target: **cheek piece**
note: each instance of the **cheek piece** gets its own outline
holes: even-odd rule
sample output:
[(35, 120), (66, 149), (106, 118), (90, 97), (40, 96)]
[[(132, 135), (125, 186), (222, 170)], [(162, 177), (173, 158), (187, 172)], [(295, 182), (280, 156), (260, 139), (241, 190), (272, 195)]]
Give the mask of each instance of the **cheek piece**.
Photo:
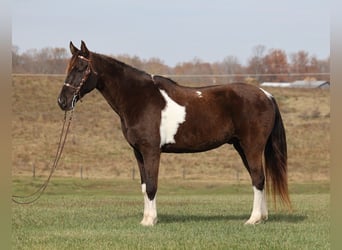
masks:
[(73, 109), (78, 99), (81, 99), (80, 95), (80, 91), (85, 82), (87, 81), (89, 77), (92, 72), (96, 75), (97, 75), (97, 72), (93, 70), (92, 63), (91, 65), (91, 60), (86, 58), (82, 56), (77, 56), (82, 60), (87, 61), (88, 63), (85, 73), (80, 82), (78, 86), (76, 87), (69, 83), (64, 83), (64, 86), (74, 89), (74, 93), (72, 101), (72, 107)]

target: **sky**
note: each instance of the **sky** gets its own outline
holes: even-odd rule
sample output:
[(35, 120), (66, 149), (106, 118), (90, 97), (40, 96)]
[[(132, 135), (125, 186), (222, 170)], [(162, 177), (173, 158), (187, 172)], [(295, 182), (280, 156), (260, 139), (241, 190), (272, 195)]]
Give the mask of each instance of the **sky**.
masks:
[(46, 47), (59, 47), (68, 48), (70, 40), (78, 47), (83, 39), (91, 51), (109, 55), (127, 54), (131, 56), (138, 56), (143, 59), (157, 57), (170, 66), (197, 58), (211, 63), (221, 61), (227, 56), (236, 56), (241, 64), (246, 64), (252, 53), (253, 46), (264, 45), (268, 49), (276, 48), (285, 50), (289, 54), (304, 50), (321, 59), (326, 59), (330, 54), (330, 10), (329, 1), (323, 0), (289, 0), (285, 1), (263, 0), (241, 0), (237, 1), (225, 0), (174, 0), (170, 1), (152, 0), (112, 0), (80, 1), (60, 0), (56, 1), (38, 0), (12, 0), (12, 44), (18, 46), (20, 53), (32, 48), (40, 49)]

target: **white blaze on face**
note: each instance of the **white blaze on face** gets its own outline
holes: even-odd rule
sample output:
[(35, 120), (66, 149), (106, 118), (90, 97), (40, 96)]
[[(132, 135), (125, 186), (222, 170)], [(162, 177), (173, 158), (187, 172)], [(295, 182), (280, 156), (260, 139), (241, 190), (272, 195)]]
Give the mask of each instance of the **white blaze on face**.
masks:
[(261, 88), (259, 89), (262, 90), (269, 99), (272, 99), (273, 98), (272, 94), (271, 94), (265, 90)]
[(175, 143), (175, 138), (174, 138), (181, 123), (182, 124), (185, 120), (186, 114), (185, 107), (180, 105), (171, 99), (165, 91), (160, 89), (160, 93), (161, 93), (166, 102), (166, 106), (164, 108), (161, 112), (160, 133), (160, 147), (168, 143)]

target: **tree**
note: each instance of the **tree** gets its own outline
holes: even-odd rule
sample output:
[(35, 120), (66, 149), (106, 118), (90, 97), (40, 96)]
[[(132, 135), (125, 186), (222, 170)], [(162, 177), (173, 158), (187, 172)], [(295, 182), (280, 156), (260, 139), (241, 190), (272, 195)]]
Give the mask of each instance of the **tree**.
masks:
[(229, 77), (229, 82), (234, 82), (243, 80), (241, 76), (237, 76), (235, 75), (242, 74), (243, 70), (243, 68), (238, 59), (236, 56), (226, 56), (223, 60), (221, 64), (221, 73), (231, 75), (231, 77)]
[(203, 75), (212, 74), (213, 72), (212, 68), (210, 63), (204, 62), (199, 58), (197, 57), (195, 57), (192, 61), (188, 62), (184, 62), (176, 65), (173, 71), (174, 74), (180, 74), (199, 75)]
[(252, 48), (252, 55), (248, 62), (247, 69), (246, 69), (248, 73), (255, 75), (255, 78), (259, 83), (262, 79), (260, 75), (261, 74), (265, 71), (263, 65), (264, 51), (265, 53), (266, 47), (263, 45), (258, 45)]
[[(178, 75), (195, 75), (195, 77), (176, 77), (175, 80), (181, 83), (187, 83), (206, 84), (213, 83), (218, 84), (239, 81), (246, 81), (247, 74), (251, 74), (247, 81), (253, 82), (274, 81), (286, 81), (295, 80), (295, 78), (289, 80), (289, 74), (292, 73), (304, 74), (327, 73), (323, 75), (315, 75), (316, 79), (329, 80), (330, 64), (330, 57), (323, 59), (319, 59), (315, 56), (310, 56), (308, 52), (301, 50), (289, 56), (290, 62), (288, 64), (286, 52), (280, 49), (270, 49), (266, 55), (266, 48), (264, 45), (258, 45), (252, 48), (251, 56), (246, 67), (241, 64), (236, 56), (227, 55), (223, 60), (212, 63), (205, 62), (198, 57), (186, 62), (179, 63), (174, 67), (167, 66), (161, 59), (154, 57), (147, 59), (141, 59), (137, 56), (131, 56), (127, 54), (112, 56), (119, 60), (132, 66), (152, 74), (156, 74), (167, 75), (171, 74)], [(29, 49), (20, 55), (18, 46), (12, 45), (12, 72), (17, 73), (64, 74), (69, 57), (69, 52), (64, 48), (54, 48), (48, 47), (40, 49)], [(234, 75), (228, 78), (210, 76), (214, 74), (221, 75)], [(296, 79), (303, 79), (305, 75), (299, 75)], [(207, 78), (199, 75), (210, 75)], [(247, 73), (245, 77), (241, 75)]]
[(278, 49), (271, 49), (267, 55), (263, 58), (264, 72), (262, 73), (269, 74), (266, 78), (268, 82), (269, 81), (273, 81), (277, 82), (288, 81), (288, 77), (289, 76), (285, 75), (289, 73), (289, 66), (287, 60), (287, 56), (285, 52), (285, 51)]
[(68, 56), (68, 51), (64, 48), (53, 48), (47, 47), (39, 50), (33, 49), (28, 50), (22, 54), (18, 54), (19, 48), (16, 46), (12, 46), (12, 71), (16, 73), (28, 73), (51, 74), (63, 74), (65, 70), (67, 64)]
[(291, 73), (303, 73), (305, 74), (309, 72), (309, 56), (308, 52), (302, 50), (295, 53), (290, 56), (291, 60), (291, 64), (290, 69), (291, 69)]
[[(177, 77), (177, 81), (178, 79), (182, 84), (193, 83), (198, 83), (209, 84), (210, 80), (208, 83), (208, 77), (204, 77), (200, 76), (201, 75), (209, 75), (213, 74), (212, 64), (205, 62), (203, 62), (200, 58), (196, 57), (192, 60), (193, 61), (180, 63), (173, 68), (172, 73), (178, 75), (192, 75), (192, 77), (183, 78)], [(199, 75), (199, 76), (198, 77), (194, 75)]]
[(153, 57), (148, 60), (144, 61), (143, 66), (143, 70), (144, 70), (152, 74), (159, 74), (161, 75), (170, 73), (169, 67), (166, 65), (165, 65), (163, 61), (158, 58), (154, 57)]
[[(330, 71), (330, 55), (327, 59), (323, 60), (319, 60), (316, 56), (312, 56), (309, 61), (309, 72), (312, 73), (329, 73)], [(319, 80), (330, 80), (330, 79), (329, 75), (322, 75), (321, 76), (317, 76), (315, 77)]]
[(17, 71), (19, 71), (19, 69), (21, 66), (21, 58), (19, 54), (19, 47), (14, 45), (12, 45), (12, 70)]

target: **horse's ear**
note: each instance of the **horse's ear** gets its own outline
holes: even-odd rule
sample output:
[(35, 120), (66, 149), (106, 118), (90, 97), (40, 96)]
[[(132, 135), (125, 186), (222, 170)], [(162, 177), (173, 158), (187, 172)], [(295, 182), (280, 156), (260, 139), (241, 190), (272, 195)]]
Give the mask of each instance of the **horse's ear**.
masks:
[(86, 46), (85, 42), (82, 40), (81, 43), (81, 51), (83, 55), (84, 55), (87, 59), (89, 55), (89, 51), (87, 47)]
[(71, 54), (74, 55), (79, 51), (73, 44), (70, 40), (70, 42), (69, 46)]

